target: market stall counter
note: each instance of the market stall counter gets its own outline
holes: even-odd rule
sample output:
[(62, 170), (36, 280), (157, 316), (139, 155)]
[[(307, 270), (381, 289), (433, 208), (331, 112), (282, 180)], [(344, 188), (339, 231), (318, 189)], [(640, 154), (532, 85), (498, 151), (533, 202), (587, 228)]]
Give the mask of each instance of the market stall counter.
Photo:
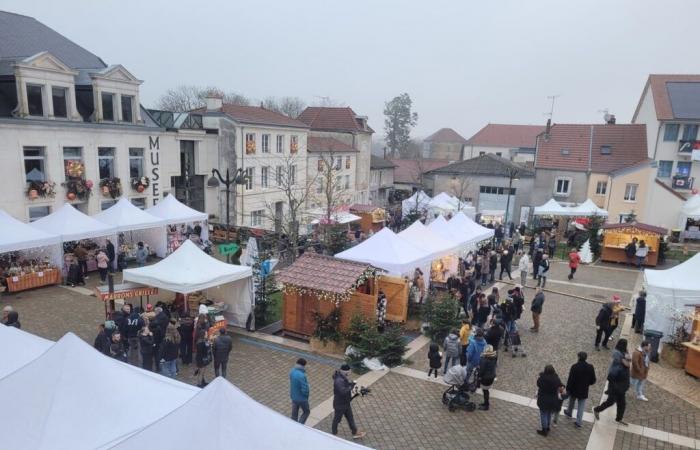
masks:
[(603, 261), (623, 263), (628, 263), (632, 262), (625, 252), (626, 246), (636, 238), (638, 242), (644, 241), (648, 249), (648, 253), (643, 264), (647, 266), (657, 266), (659, 251), (661, 240), (669, 231), (664, 228), (658, 227), (637, 222), (632, 223), (610, 224), (603, 225), (604, 235), (601, 257)]

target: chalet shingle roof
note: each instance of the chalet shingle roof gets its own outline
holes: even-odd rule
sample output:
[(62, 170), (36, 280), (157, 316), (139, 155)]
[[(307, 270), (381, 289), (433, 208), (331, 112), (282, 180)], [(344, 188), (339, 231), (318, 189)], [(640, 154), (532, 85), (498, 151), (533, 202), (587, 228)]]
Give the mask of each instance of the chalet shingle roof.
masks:
[(356, 132), (373, 133), (374, 131), (369, 126), (364, 119), (359, 116), (349, 107), (307, 107), (299, 116), (297, 119), (306, 124), (313, 130)]
[(451, 128), (443, 128), (429, 136), (424, 139), (425, 142), (444, 143), (457, 143), (466, 144), (467, 140), (454, 130)]
[(632, 223), (613, 223), (605, 224), (601, 227), (606, 230), (633, 227), (652, 233), (654, 233), (662, 235), (666, 235), (668, 232), (668, 230), (664, 228), (637, 222)]
[(395, 167), (395, 164), (388, 160), (371, 154), (371, 158), (370, 167), (372, 169), (391, 169)]
[(534, 177), (534, 171), (526, 166), (519, 164), (493, 154), (485, 154), (477, 157), (447, 165), (427, 172), (429, 174), (465, 174), (495, 176), (508, 176), (509, 169), (517, 169), (519, 177)]
[(487, 124), (467, 141), (468, 145), (495, 147), (514, 148), (535, 148), (537, 136), (545, 130), (545, 126), (535, 125), (490, 124)]
[(307, 152), (317, 153), (326, 152), (332, 153), (337, 152), (360, 152), (350, 145), (336, 139), (328, 137), (319, 137), (309, 136), (307, 139)]
[(309, 289), (343, 295), (353, 288), (357, 282), (372, 266), (367, 264), (338, 259), (333, 257), (306, 252), (291, 265), (282, 270), (276, 275), (276, 279), (281, 283)]
[[(585, 171), (590, 170), (596, 173), (609, 173), (639, 163), (647, 158), (646, 128), (644, 124), (556, 124), (550, 129), (549, 139), (539, 138), (536, 154), (535, 169), (556, 169), (572, 171)], [(604, 148), (609, 146), (609, 152)]]

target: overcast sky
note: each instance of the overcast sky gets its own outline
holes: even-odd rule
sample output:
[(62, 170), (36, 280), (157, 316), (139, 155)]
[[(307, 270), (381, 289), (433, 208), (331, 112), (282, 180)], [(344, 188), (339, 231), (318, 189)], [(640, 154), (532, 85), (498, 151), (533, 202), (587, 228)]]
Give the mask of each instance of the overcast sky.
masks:
[(152, 106), (162, 92), (179, 84), (214, 85), (258, 99), (268, 96), (299, 96), (311, 105), (326, 96), (352, 107), (358, 114), (367, 115), (378, 136), (383, 135), (383, 102), (403, 92), (409, 93), (420, 116), (414, 135), (425, 136), (442, 127), (451, 127), (467, 138), (487, 123), (544, 124), (551, 103), (546, 96), (559, 95), (554, 106), (554, 122), (601, 122), (604, 108), (617, 115), (618, 123), (630, 120), (648, 73), (700, 73), (700, 59), (697, 55), (699, 0), (556, 0), (470, 1), (354, 0), (200, 1), (113, 0), (1, 0), (0, 9), (30, 15), (100, 56), (109, 64), (121, 63), (143, 82), (141, 97), (145, 106)]

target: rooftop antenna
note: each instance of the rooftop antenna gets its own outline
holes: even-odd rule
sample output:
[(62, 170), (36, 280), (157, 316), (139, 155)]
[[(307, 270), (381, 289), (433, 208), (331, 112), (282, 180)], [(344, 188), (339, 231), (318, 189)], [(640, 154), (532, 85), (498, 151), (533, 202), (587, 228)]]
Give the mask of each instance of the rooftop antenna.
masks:
[(615, 115), (610, 114), (609, 109), (610, 108), (605, 108), (597, 111), (599, 112), (597, 113), (604, 113), (604, 120), (606, 124), (610, 124), (612, 120), (614, 120)]
[(330, 102), (331, 98), (328, 96), (319, 96), (315, 95), (314, 98), (316, 98), (320, 99), (320, 105), (323, 106), (327, 106)]
[(544, 113), (544, 115), (549, 117), (550, 120), (553, 119), (553, 114), (555, 101), (559, 96), (560, 98), (561, 94), (557, 94), (555, 95), (546, 96), (548, 100), (551, 100), (551, 105), (550, 110), (548, 113)]

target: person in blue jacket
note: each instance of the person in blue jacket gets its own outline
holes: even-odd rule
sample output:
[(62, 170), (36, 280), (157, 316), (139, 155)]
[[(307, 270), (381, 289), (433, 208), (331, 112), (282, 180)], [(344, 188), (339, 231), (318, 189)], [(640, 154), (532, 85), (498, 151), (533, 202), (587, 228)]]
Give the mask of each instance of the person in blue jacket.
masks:
[[(308, 418), (310, 413), (309, 398), (309, 385), (305, 369), (307, 362), (304, 358), (299, 358), (296, 363), (295, 367), (291, 370), (289, 375), (290, 379), (290, 395), (292, 402), (292, 410), (291, 419), (300, 423), (304, 424)], [(300, 407), (302, 411), (301, 419), (298, 416)]]
[(487, 344), (484, 335), (483, 330), (479, 329), (473, 336), (470, 336), (467, 349), (467, 378), (469, 378), (474, 369), (479, 366), (481, 355)]

